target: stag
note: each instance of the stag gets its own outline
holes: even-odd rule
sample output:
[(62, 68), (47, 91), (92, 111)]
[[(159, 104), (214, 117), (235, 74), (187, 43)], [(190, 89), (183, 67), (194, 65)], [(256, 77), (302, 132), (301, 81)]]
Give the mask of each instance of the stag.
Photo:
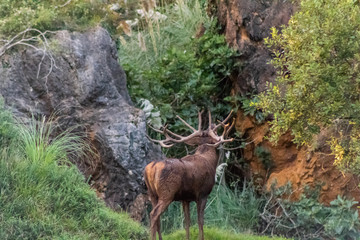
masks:
[[(162, 239), (160, 228), (160, 216), (167, 208), (172, 201), (181, 201), (183, 208), (185, 219), (186, 238), (189, 239), (190, 216), (189, 206), (191, 201), (195, 201), (197, 205), (199, 235), (199, 239), (204, 240), (203, 226), (204, 222), (204, 211), (208, 197), (215, 183), (216, 168), (218, 164), (218, 157), (217, 148), (223, 143), (230, 142), (234, 139), (226, 139), (227, 136), (234, 124), (226, 124), (231, 116), (232, 112), (227, 116), (225, 120), (216, 125), (211, 123), (211, 114), (209, 110), (209, 125), (206, 130), (202, 130), (201, 112), (198, 113), (198, 129), (194, 128), (181, 118), (177, 116), (193, 133), (188, 136), (181, 136), (168, 130), (166, 126), (161, 129), (153, 129), (161, 133), (165, 136), (164, 140), (151, 140), (158, 143), (163, 147), (167, 148), (171, 147), (176, 143), (183, 143), (193, 146), (198, 146), (194, 154), (186, 156), (180, 159), (167, 159), (160, 161), (153, 161), (146, 166), (144, 172), (144, 177), (151, 203), (152, 203), (152, 210), (150, 214), (150, 223), (151, 239), (155, 240), (157, 231), (160, 239)], [(217, 135), (217, 128), (223, 127), (222, 135)]]

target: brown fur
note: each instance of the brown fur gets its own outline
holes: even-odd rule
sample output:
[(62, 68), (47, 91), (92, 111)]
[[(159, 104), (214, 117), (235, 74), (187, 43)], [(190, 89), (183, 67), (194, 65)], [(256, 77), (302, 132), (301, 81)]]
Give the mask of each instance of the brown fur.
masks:
[(199, 239), (203, 239), (204, 210), (207, 198), (211, 191), (215, 182), (215, 175), (218, 159), (216, 148), (212, 146), (208, 146), (204, 144), (199, 146), (194, 155), (189, 155), (179, 159), (167, 159), (163, 161), (153, 161), (147, 165), (144, 172), (145, 182), (147, 186), (149, 196), (153, 206), (153, 210), (150, 214), (151, 222), (151, 236), (152, 240), (156, 240), (156, 230), (159, 235), (159, 239), (162, 239), (160, 229), (160, 216), (172, 201), (182, 201), (185, 214), (185, 222), (187, 239), (189, 239), (189, 228), (190, 224), (189, 203), (194, 200), (197, 204), (198, 212)]
[[(197, 130), (192, 127), (181, 118), (177, 117), (194, 132), (190, 136), (184, 137), (168, 130), (165, 125), (161, 130), (153, 129), (157, 132), (164, 134), (166, 138), (163, 140), (151, 140), (158, 143), (163, 147), (171, 147), (174, 143), (178, 143), (182, 142), (188, 145), (198, 146), (195, 154), (186, 156), (180, 159), (167, 159), (163, 161), (154, 161), (150, 163), (145, 167), (144, 176), (150, 198), (153, 208), (150, 214), (150, 221), (151, 239), (156, 240), (156, 233), (157, 231), (160, 239), (162, 239), (160, 228), (160, 216), (172, 201), (182, 201), (185, 219), (186, 238), (189, 239), (190, 214), (189, 209), (190, 201), (195, 201), (197, 205), (199, 232), (199, 239), (204, 240), (203, 228), (204, 220), (204, 211), (207, 199), (215, 183), (215, 176), (218, 159), (216, 147), (223, 143), (230, 142), (234, 139), (225, 139), (231, 129), (234, 125), (234, 120), (231, 125), (225, 123), (231, 118), (232, 111), (225, 120), (216, 125), (211, 123), (211, 114), (209, 111), (209, 126), (207, 130), (202, 130), (201, 122), (202, 122), (201, 116), (202, 112), (198, 113), (199, 122)], [(223, 126), (223, 132), (221, 136), (217, 136), (216, 128)]]

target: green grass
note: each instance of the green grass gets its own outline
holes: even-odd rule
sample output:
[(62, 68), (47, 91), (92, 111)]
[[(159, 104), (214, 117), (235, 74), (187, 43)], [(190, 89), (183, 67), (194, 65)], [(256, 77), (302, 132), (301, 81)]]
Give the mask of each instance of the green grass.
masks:
[[(206, 227), (215, 227), (238, 233), (255, 231), (258, 225), (260, 210), (259, 210), (263, 200), (257, 196), (253, 187), (250, 183), (244, 183), (241, 190), (233, 190), (224, 185), (216, 185), (210, 195), (207, 202), (204, 219)], [(161, 216), (161, 224), (162, 232), (169, 233), (184, 228), (184, 217), (182, 207), (180, 202), (173, 202)], [(193, 201), (190, 206), (191, 223), (193, 226), (197, 226), (197, 216), (196, 205)]]
[(82, 0), (73, 0), (64, 5), (65, 1), (50, 0), (46, 1), (30, 0), (14, 1), (2, 0), (0, 3), (0, 35), (7, 37), (13, 36), (27, 28), (35, 28), (41, 31), (65, 29), (74, 30), (83, 30), (96, 25), (103, 19), (107, 12), (106, 10), (107, 5), (101, 0), (94, 0), (90, 1)]
[[(195, 35), (201, 24), (210, 25), (212, 21), (202, 9), (198, 0), (177, 0), (172, 4), (166, 4), (161, 8), (162, 14), (166, 15), (167, 19), (162, 21), (158, 20), (145, 19), (138, 25), (138, 29), (135, 29), (131, 37), (125, 36), (125, 43), (123, 40), (119, 47), (119, 56), (121, 65), (130, 64), (143, 69), (151, 69), (154, 63), (163, 57), (172, 46), (183, 51)], [(143, 44), (139, 44), (139, 39), (143, 39)]]
[[(228, 231), (215, 228), (212, 228), (204, 227), (204, 238), (207, 240), (266, 240), (270, 239), (277, 240), (284, 240), (287, 238), (282, 238), (278, 237), (272, 238), (264, 236), (258, 236), (247, 234), (239, 234)], [(185, 230), (179, 230), (171, 234), (167, 235), (164, 236), (164, 240), (180, 240), (185, 239)], [(193, 240), (197, 240), (198, 234), (198, 228), (193, 226), (190, 230), (190, 239)]]
[(69, 153), (73, 155), (81, 154), (83, 147), (81, 138), (67, 131), (55, 138), (50, 137), (55, 129), (52, 124), (44, 120), (38, 122), (33, 119), (29, 124), (17, 123), (11, 118), (11, 114), (0, 105), (0, 227), (0, 239), (127, 239), (147, 239), (147, 230), (139, 224), (130, 219), (126, 213), (116, 213), (106, 207), (89, 186), (77, 168), (68, 161), (66, 157)]

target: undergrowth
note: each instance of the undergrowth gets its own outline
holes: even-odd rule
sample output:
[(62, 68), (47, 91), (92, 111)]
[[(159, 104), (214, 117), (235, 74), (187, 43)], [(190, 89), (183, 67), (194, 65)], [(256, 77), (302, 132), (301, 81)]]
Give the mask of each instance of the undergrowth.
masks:
[(11, 36), (16, 34), (28, 28), (36, 28), (41, 31), (65, 29), (78, 30), (94, 26), (104, 17), (105, 13), (103, 1), (98, 0), (90, 1), (79, 0), (65, 1), (58, 1), (52, 0), (46, 1), (30, 0), (14, 1), (4, 0), (0, 2), (0, 35)]
[[(208, 17), (198, 0), (178, 0), (164, 6), (160, 10), (167, 18), (161, 21), (145, 21), (138, 30), (133, 32), (131, 37), (127, 36), (118, 44), (120, 63), (126, 72), (129, 92), (134, 102), (139, 106), (147, 110), (151, 107), (151, 111), (147, 113), (149, 123), (158, 128), (167, 122), (169, 129), (181, 134), (186, 134), (187, 129), (180, 121), (176, 121), (177, 114), (192, 126), (196, 126), (198, 110), (207, 109), (211, 111), (213, 116), (220, 119), (230, 113), (231, 105), (223, 99), (229, 95), (230, 87), (229, 75), (237, 66), (235, 59), (239, 54), (234, 50), (229, 48), (223, 35), (218, 34), (219, 29), (215, 19)], [(179, 156), (186, 152), (183, 147), (172, 150), (166, 155)], [(152, 138), (161, 137), (151, 133)]]
[(293, 237), (297, 239), (360, 239), (360, 224), (358, 211), (353, 207), (359, 202), (339, 196), (335, 200), (331, 201), (329, 207), (319, 202), (319, 190), (320, 186), (316, 188), (305, 187), (304, 192), (297, 201), (292, 201), (285, 196), (291, 197), (291, 189), (290, 184), (283, 187), (275, 189), (274, 187), (270, 192), (264, 195), (266, 201), (261, 212), (261, 226), (260, 231), (263, 233)]
[(91, 189), (77, 168), (68, 161), (66, 157), (68, 153), (79, 154), (83, 148), (81, 138), (67, 131), (55, 138), (51, 138), (54, 129), (52, 123), (44, 120), (40, 121), (33, 120), (29, 123), (22, 123), (13, 119), (10, 113), (0, 105), (0, 227), (0, 239), (131, 239), (146, 239), (147, 234), (144, 228), (130, 219), (125, 213), (116, 213), (107, 208), (96, 196), (95, 192)]

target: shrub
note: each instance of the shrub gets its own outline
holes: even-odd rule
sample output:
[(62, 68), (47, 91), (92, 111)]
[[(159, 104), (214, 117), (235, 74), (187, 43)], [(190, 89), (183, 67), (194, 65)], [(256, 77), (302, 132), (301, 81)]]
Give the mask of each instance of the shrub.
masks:
[(79, 30), (85, 27), (94, 26), (96, 20), (100, 21), (100, 19), (104, 17), (105, 13), (104, 8), (105, 6), (102, 0), (89, 1), (79, 0), (73, 0), (66, 4), (66, 1), (56, 1), (52, 0), (48, 1), (26, 0), (22, 1), (6, 1), (0, 1), (0, 35), (4, 35), (11, 36), (20, 32), (28, 28), (36, 28), (41, 31), (62, 29)]
[[(181, 122), (174, 119), (177, 114), (191, 125), (195, 126), (197, 122), (197, 112), (201, 109), (210, 109), (214, 116), (225, 116), (230, 110), (231, 106), (222, 99), (229, 94), (228, 77), (236, 66), (235, 58), (238, 54), (227, 46), (224, 36), (218, 34), (216, 22), (208, 17), (197, 0), (191, 0), (183, 1), (179, 0), (172, 4), (165, 5), (160, 11), (167, 16), (167, 20), (155, 22), (148, 22), (131, 37), (128, 37), (126, 43), (119, 43), (119, 50), (120, 62), (126, 71), (129, 91), (134, 102), (140, 106), (144, 101), (148, 101), (154, 107), (152, 113), (160, 112), (161, 123), (168, 123), (170, 129), (181, 134), (188, 130)], [(171, 149), (167, 154), (179, 156), (186, 151), (178, 149)], [(148, 120), (159, 126), (159, 117), (156, 113), (154, 119)], [(206, 29), (205, 33), (196, 37), (197, 32), (202, 26)], [(148, 114), (151, 118), (154, 114)], [(150, 134), (155, 138), (154, 134)]]
[(261, 215), (263, 221), (262, 226), (262, 232), (303, 239), (358, 239), (360, 236), (360, 223), (357, 210), (352, 207), (359, 202), (348, 200), (339, 196), (329, 204), (331, 206), (326, 206), (318, 202), (319, 191), (315, 189), (305, 188), (305, 191), (298, 201), (290, 201), (283, 196), (291, 196), (290, 186), (276, 190), (272, 190), (267, 197), (266, 203), (263, 208)]
[(224, 100), (231, 103), (234, 107), (235, 112), (236, 111), (240, 108), (243, 110), (245, 115), (249, 115), (255, 117), (256, 121), (259, 123), (264, 122), (265, 118), (263, 113), (257, 106), (259, 102), (259, 96), (257, 95), (252, 94), (248, 94), (245, 96), (235, 95), (226, 97)]
[(344, 149), (344, 155), (334, 152), (337, 156), (336, 165), (354, 172), (360, 173), (359, 167), (355, 172), (352, 166), (359, 165), (360, 158), (359, 137), (360, 102), (358, 96), (359, 89), (358, 85), (360, 78), (358, 65), (360, 60), (360, 8), (358, 2), (350, 0), (321, 1), (309, 0), (300, 1), (299, 11), (289, 20), (289, 25), (280, 32), (273, 28), (271, 38), (266, 39), (266, 43), (273, 50), (274, 58), (272, 62), (278, 70), (278, 75), (274, 84), (269, 84), (267, 92), (261, 95), (258, 106), (274, 116), (271, 128), (272, 134), (270, 139), (276, 142), (280, 135), (290, 130), (294, 137), (294, 142), (300, 145), (310, 144), (314, 136), (319, 133), (321, 129), (329, 127), (336, 129), (339, 122), (347, 124), (350, 129), (354, 125), (353, 132), (345, 132), (343, 128), (333, 134), (335, 138), (342, 137), (344, 141), (333, 142), (333, 150), (339, 150)]
[[(224, 37), (209, 31), (203, 36), (193, 40), (194, 47), (186, 50), (181, 50), (174, 47), (169, 50), (162, 59), (158, 60), (150, 69), (135, 69), (136, 66), (124, 64), (124, 68), (128, 74), (128, 84), (130, 92), (137, 103), (142, 99), (147, 99), (159, 109), (163, 121), (167, 122), (174, 119), (177, 114), (183, 117), (192, 124), (196, 121), (198, 108), (209, 108), (216, 115), (224, 115), (224, 112), (229, 111), (230, 108), (221, 103), (222, 99), (220, 93), (226, 90), (221, 85), (222, 80), (228, 76), (235, 63), (231, 58), (234, 56), (234, 52), (227, 47)], [(180, 128), (179, 124), (170, 122), (170, 126)]]

